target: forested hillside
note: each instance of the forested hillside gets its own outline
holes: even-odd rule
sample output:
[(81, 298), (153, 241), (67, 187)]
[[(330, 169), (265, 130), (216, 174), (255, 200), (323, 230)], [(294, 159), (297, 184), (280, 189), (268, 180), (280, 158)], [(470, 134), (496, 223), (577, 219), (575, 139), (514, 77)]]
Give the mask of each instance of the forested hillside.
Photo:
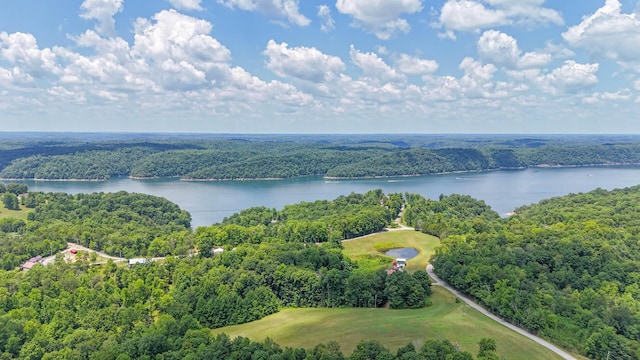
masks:
[(190, 227), (190, 215), (168, 200), (145, 194), (130, 194), (125, 192), (84, 194), (71, 195), (62, 193), (46, 193), (30, 192), (22, 201), (22, 208), (31, 209), (26, 220), (7, 218), (0, 220), (0, 268), (12, 269), (32, 257), (39, 255), (49, 255), (67, 247), (68, 240), (109, 254), (127, 257), (143, 256), (160, 251), (162, 255), (173, 254), (186, 254), (194, 245)]
[[(95, 352), (110, 360), (123, 352), (134, 358), (161, 354), (174, 358), (201, 351), (184, 345), (198, 338), (206, 349), (231, 340), (204, 336), (202, 330), (255, 320), (277, 311), (281, 306), (368, 307), (414, 308), (429, 305), (430, 286), (425, 271), (384, 273), (350, 260), (343, 255), (340, 240), (379, 231), (397, 216), (404, 203), (404, 222), (443, 239), (432, 260), (437, 274), (507, 320), (591, 358), (640, 359), (640, 220), (640, 187), (609, 191), (600, 190), (551, 199), (518, 209), (511, 218), (502, 219), (483, 202), (464, 195), (449, 195), (432, 201), (415, 194), (385, 194), (379, 190), (339, 197), (332, 201), (303, 202), (278, 209), (250, 208), (209, 227), (189, 228), (189, 215), (167, 200), (140, 194), (46, 194), (33, 192), (24, 197), (24, 185), (9, 184), (1, 188), (10, 204), (21, 193), (18, 212), (27, 211), (25, 218), (0, 219), (0, 257), (4, 271), (0, 269), (0, 350), (3, 358), (77, 358)], [(67, 240), (126, 257), (177, 254), (161, 262), (125, 268), (112, 263), (92, 267), (88, 258), (79, 256), (75, 263), (65, 263), (60, 256), (52, 266), (36, 266), (27, 272), (10, 270), (32, 256), (49, 254), (65, 248)], [(269, 347), (281, 355), (291, 350), (279, 350), (275, 344), (252, 345), (247, 339), (243, 346)], [(417, 350), (406, 358), (430, 359)], [(373, 343), (360, 350), (385, 351)], [(457, 352), (461, 359), (472, 356)]]
[(566, 166), (640, 164), (640, 141), (623, 138), (587, 139), (580, 141), (560, 141), (554, 138), (538, 139), (479, 140), (463, 138), (434, 141), (407, 136), (392, 140), (380, 140), (373, 135), (368, 138), (336, 138), (310, 137), (302, 140), (283, 136), (272, 138), (249, 137), (241, 139), (222, 138), (157, 140), (145, 142), (117, 141), (80, 143), (69, 141), (45, 142), (41, 141), (8, 143), (0, 151), (0, 179), (67, 179), (106, 180), (112, 177), (128, 176), (138, 178), (174, 177), (189, 180), (280, 179), (308, 176), (352, 178), (388, 176), (407, 176), (459, 171), (477, 171), (536, 166)]
[(432, 259), (436, 273), (452, 285), (470, 295), (495, 313), (522, 327), (569, 348), (574, 348), (591, 358), (640, 359), (640, 186), (626, 189), (610, 191), (597, 190), (584, 194), (575, 194), (543, 201), (538, 204), (519, 208), (514, 216), (503, 220), (481, 203), (457, 196), (443, 197), (437, 202), (409, 195), (408, 220), (415, 224), (420, 222), (423, 231), (440, 236), (443, 242)]
[[(9, 270), (15, 262), (37, 254), (44, 255), (64, 248), (69, 239), (93, 248), (133, 255), (144, 255), (159, 247), (158, 239), (174, 243), (173, 251), (187, 253), (188, 247), (197, 244), (196, 253), (128, 267), (111, 262), (95, 267), (87, 257), (77, 256), (76, 261), (67, 264), (60, 255), (51, 266), (35, 265), (30, 271), (0, 270), (0, 357), (5, 358), (37, 359), (82, 358), (116, 359), (133, 358), (214, 358), (218, 356), (244, 358), (250, 353), (272, 354), (274, 359), (345, 358), (332, 343), (327, 350), (334, 357), (308, 357), (305, 349), (281, 349), (273, 342), (253, 343), (247, 339), (213, 338), (207, 329), (256, 320), (278, 311), (281, 306), (306, 307), (378, 307), (388, 303), (392, 309), (419, 308), (429, 304), (430, 284), (426, 271), (386, 273), (381, 270), (362, 269), (342, 254), (340, 239), (344, 236), (355, 236), (378, 230), (396, 216), (403, 202), (400, 194), (386, 195), (378, 190), (363, 194), (353, 194), (333, 200), (291, 205), (279, 211), (262, 208), (249, 209), (214, 226), (198, 228), (193, 234), (189, 228), (189, 216), (167, 200), (151, 196), (121, 192), (113, 194), (93, 194), (29, 193), (31, 211), (25, 221), (4, 224), (2, 241), (3, 267)], [(381, 352), (390, 359), (396, 358), (377, 342), (367, 342), (351, 356)], [(448, 342), (437, 341), (424, 347), (424, 352), (440, 349), (438, 353), (460, 353)], [(314, 351), (322, 353), (325, 345), (320, 345)]]

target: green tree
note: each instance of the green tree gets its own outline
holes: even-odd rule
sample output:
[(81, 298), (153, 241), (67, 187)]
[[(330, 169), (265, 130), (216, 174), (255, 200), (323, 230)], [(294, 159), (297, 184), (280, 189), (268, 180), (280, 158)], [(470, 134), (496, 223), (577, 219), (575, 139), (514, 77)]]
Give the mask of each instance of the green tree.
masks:
[(480, 360), (495, 360), (499, 359), (497, 352), (497, 348), (495, 339), (489, 338), (482, 338), (477, 345), (479, 345), (478, 358)]
[(17, 196), (14, 194), (9, 192), (5, 192), (3, 196), (3, 200), (4, 206), (6, 209), (13, 210), (19, 210), (19, 202)]
[(353, 352), (348, 359), (353, 360), (393, 360), (394, 356), (390, 353), (388, 349), (383, 346), (379, 341), (375, 340), (371, 340), (369, 341), (362, 341), (358, 344)]
[(311, 350), (307, 354), (306, 360), (344, 360), (345, 358), (342, 352), (338, 343), (334, 341), (331, 341), (325, 344), (323, 343), (317, 345)]

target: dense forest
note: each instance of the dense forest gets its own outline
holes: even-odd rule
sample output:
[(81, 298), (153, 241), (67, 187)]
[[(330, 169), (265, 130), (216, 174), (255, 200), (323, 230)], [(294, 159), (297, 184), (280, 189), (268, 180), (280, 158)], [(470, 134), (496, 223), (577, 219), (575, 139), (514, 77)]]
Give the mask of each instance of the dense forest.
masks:
[[(242, 338), (214, 337), (206, 330), (256, 320), (278, 311), (282, 307), (363, 307), (418, 308), (430, 305), (430, 281), (425, 271), (390, 273), (351, 260), (342, 254), (341, 240), (379, 231), (398, 215), (404, 204), (403, 219), (406, 224), (442, 239), (432, 260), (436, 274), (506, 320), (591, 358), (640, 359), (640, 220), (640, 186), (614, 191), (601, 190), (555, 198), (516, 209), (514, 216), (503, 219), (482, 201), (461, 194), (431, 200), (415, 194), (385, 194), (379, 190), (343, 196), (334, 199), (288, 205), (279, 210), (260, 207), (245, 210), (209, 227), (189, 228), (189, 215), (167, 200), (147, 195), (124, 193), (69, 194), (28, 192), (23, 184), (7, 184), (0, 187), (6, 211), (25, 212), (25, 216), (0, 218), (0, 357), (35, 359), (197, 358), (222, 356), (230, 358), (317, 359), (472, 359), (474, 355), (456, 350), (448, 341), (427, 340), (419, 350), (410, 344), (394, 354), (377, 342), (362, 342), (349, 357), (333, 344), (320, 344), (312, 349), (283, 349), (271, 341), (257, 343)], [(109, 262), (95, 267), (87, 256), (77, 256), (76, 262), (66, 263), (60, 253), (52, 264), (23, 271), (13, 270), (29, 257), (54, 253), (65, 248), (68, 240), (116, 255), (149, 257), (170, 255), (162, 261), (128, 267)], [(488, 338), (477, 355), (477, 359), (498, 359)], [(8, 208), (14, 201), (19, 202), (16, 211)]]
[(127, 140), (91, 141), (65, 140), (53, 141), (9, 141), (0, 148), (0, 179), (65, 179), (106, 180), (112, 177), (156, 178), (171, 177), (192, 180), (281, 179), (308, 176), (320, 176), (342, 178), (409, 176), (449, 172), (493, 170), (537, 166), (570, 166), (632, 164), (640, 164), (640, 140), (625, 138), (578, 138), (571, 141), (557, 139), (552, 137), (535, 139), (511, 137), (495, 140), (484, 139), (398, 136), (395, 140), (382, 140), (372, 135), (368, 137), (308, 137), (301, 139), (295, 137), (195, 138), (150, 139), (144, 142)]
[[(249, 209), (226, 219), (223, 223), (190, 231), (188, 214), (167, 200), (147, 195), (121, 192), (71, 195), (58, 193), (28, 193), (20, 207), (31, 206), (26, 220), (3, 219), (0, 246), (4, 270), (0, 270), (0, 358), (43, 359), (109, 359), (146, 358), (172, 359), (195, 358), (345, 359), (335, 344), (321, 344), (313, 349), (282, 349), (272, 342), (257, 343), (241, 338), (232, 340), (224, 336), (213, 337), (207, 329), (253, 321), (278, 311), (282, 306), (305, 307), (378, 307), (387, 304), (391, 309), (419, 308), (429, 305), (430, 281), (425, 271), (387, 273), (382, 270), (363, 268), (343, 255), (340, 241), (343, 236), (355, 236), (379, 230), (399, 213), (403, 202), (401, 194), (386, 195), (378, 190), (362, 194), (353, 194), (333, 200), (290, 205), (279, 211), (262, 208)], [(79, 254), (74, 262), (66, 262), (60, 253), (50, 266), (36, 265), (28, 271), (13, 270), (17, 263), (35, 255), (47, 255), (66, 247), (66, 241), (73, 240), (94, 249), (139, 256), (150, 253), (160, 239), (175, 243), (173, 251), (185, 255), (166, 257), (163, 261), (125, 267), (110, 261), (94, 267), (92, 260)], [(374, 354), (382, 359), (408, 358), (435, 359), (442, 354), (452, 354), (462, 359), (473, 359), (471, 354), (457, 350), (447, 341), (432, 340), (420, 349), (408, 347), (399, 355), (393, 354), (376, 342), (363, 342), (349, 358), (363, 359)], [(6, 185), (3, 191), (23, 192), (23, 185)], [(496, 354), (488, 339), (487, 356)]]
[(437, 201), (425, 199), (417, 195), (407, 194), (408, 204), (404, 219), (422, 231), (441, 237), (442, 241), (431, 261), (437, 274), (455, 287), (469, 295), (495, 313), (515, 324), (570, 349), (574, 349), (591, 358), (640, 359), (640, 232), (640, 186), (621, 190), (607, 191), (599, 189), (585, 194), (574, 194), (542, 201), (538, 204), (519, 208), (509, 219), (502, 219), (481, 201), (458, 195), (443, 196)]

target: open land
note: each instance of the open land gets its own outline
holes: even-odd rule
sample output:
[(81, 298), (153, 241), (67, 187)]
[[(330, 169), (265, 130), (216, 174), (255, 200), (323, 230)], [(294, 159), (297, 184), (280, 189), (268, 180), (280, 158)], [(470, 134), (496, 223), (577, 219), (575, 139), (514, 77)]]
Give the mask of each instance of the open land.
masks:
[[(434, 305), (421, 309), (408, 310), (345, 308), (289, 308), (257, 321), (213, 330), (214, 334), (225, 333), (232, 337), (243, 336), (259, 342), (269, 337), (282, 346), (311, 348), (317, 344), (335, 341), (339, 343), (343, 352), (349, 355), (361, 340), (377, 340), (394, 351), (412, 342), (417, 348), (427, 339), (450, 340), (462, 350), (477, 354), (477, 345), (481, 338), (489, 337), (496, 340), (499, 356), (510, 359), (561, 359), (561, 357), (531, 340), (495, 322), (463, 302), (456, 300), (456, 296), (441, 287), (432, 287), (433, 293), (430, 298)], [(365, 259), (367, 264), (383, 268), (390, 265), (391, 259), (378, 251), (375, 246), (394, 244), (398, 247), (412, 247), (419, 250), (419, 254), (408, 262), (408, 270), (413, 271), (425, 268), (439, 239), (416, 231), (389, 231), (343, 242), (345, 254), (354, 260)]]

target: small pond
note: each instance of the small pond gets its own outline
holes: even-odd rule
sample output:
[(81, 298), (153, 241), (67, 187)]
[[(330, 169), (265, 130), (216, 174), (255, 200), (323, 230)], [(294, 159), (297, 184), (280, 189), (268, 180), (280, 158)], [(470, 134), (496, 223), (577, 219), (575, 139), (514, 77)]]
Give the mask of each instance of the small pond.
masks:
[(395, 258), (404, 258), (408, 260), (409, 259), (413, 258), (419, 254), (419, 250), (412, 248), (395, 248), (397, 249), (392, 249), (386, 252), (385, 251), (385, 255)]

